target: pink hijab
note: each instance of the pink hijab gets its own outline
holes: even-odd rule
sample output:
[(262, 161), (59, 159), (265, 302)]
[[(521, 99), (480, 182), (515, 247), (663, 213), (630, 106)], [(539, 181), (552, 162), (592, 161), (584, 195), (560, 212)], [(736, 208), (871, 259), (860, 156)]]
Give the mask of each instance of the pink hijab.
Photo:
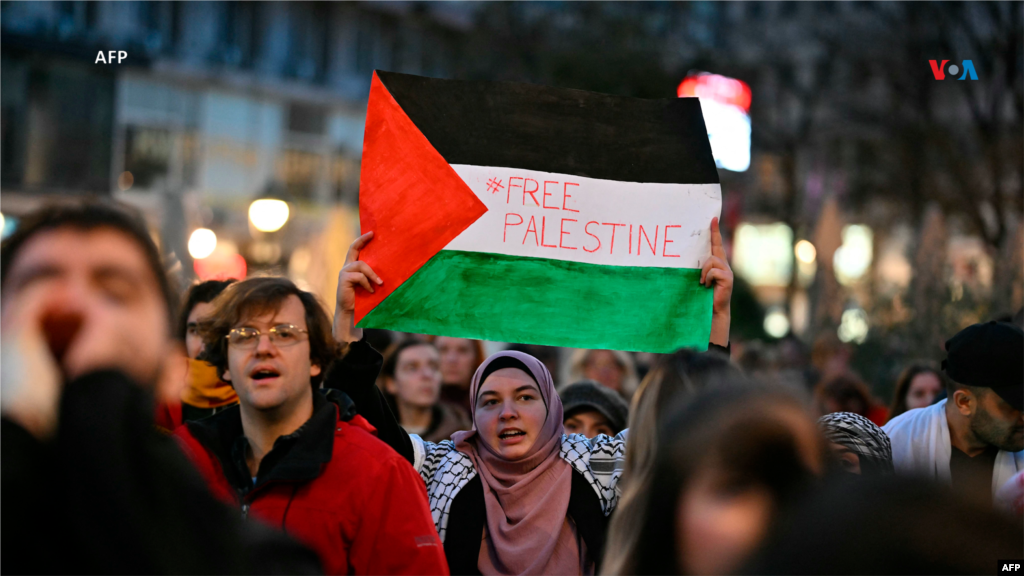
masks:
[(523, 369), (536, 381), (547, 410), (547, 416), (538, 437), (528, 453), (521, 460), (509, 461), (499, 456), (484, 442), (477, 438), (475, 415), (473, 429), (455, 433), (452, 437), (457, 449), (471, 458), (483, 483), (486, 514), (486, 541), (480, 552), (478, 567), (482, 574), (579, 574), (581, 570), (580, 552), (575, 529), (567, 517), (571, 486), (572, 467), (559, 456), (563, 427), (563, 408), (549, 372), (541, 362), (527, 354), (514, 351), (504, 351), (489, 357), (475, 372), (470, 389), (470, 400), (474, 409), (480, 388), (486, 376), (497, 369), (508, 367)]

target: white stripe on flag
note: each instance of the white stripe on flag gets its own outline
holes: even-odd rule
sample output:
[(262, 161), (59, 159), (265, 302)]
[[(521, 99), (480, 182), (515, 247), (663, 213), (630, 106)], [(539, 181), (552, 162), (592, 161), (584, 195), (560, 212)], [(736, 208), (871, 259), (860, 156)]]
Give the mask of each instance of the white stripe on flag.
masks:
[(451, 165), (489, 210), (447, 245), (444, 249), (564, 260), (603, 265), (626, 266), (699, 268), (710, 253), (710, 221), (721, 211), (721, 189), (719, 184), (673, 184), (622, 182), (513, 168), (463, 165)]

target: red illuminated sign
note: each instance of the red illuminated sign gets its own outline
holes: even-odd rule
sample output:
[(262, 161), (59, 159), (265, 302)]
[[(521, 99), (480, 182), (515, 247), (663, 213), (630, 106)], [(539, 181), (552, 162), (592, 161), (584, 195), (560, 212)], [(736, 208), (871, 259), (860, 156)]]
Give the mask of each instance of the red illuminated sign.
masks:
[(751, 90), (747, 84), (739, 80), (719, 75), (706, 73), (700, 73), (688, 76), (678, 85), (677, 93), (678, 97), (696, 97), (708, 99), (725, 104), (735, 106), (748, 113), (751, 102)]
[(244, 279), (247, 273), (247, 265), (244, 257), (239, 254), (221, 255), (215, 253), (209, 257), (204, 259), (194, 261), (194, 269), (198, 278), (203, 281), (209, 280)]

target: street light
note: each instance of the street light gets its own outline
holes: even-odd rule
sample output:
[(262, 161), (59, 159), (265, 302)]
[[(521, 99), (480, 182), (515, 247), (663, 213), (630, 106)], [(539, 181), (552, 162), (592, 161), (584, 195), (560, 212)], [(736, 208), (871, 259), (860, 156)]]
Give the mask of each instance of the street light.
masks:
[(816, 250), (813, 244), (807, 240), (800, 240), (795, 246), (794, 251), (796, 258), (803, 263), (813, 263), (816, 258)]
[(865, 225), (849, 225), (844, 227), (842, 234), (843, 243), (835, 252), (833, 259), (834, 268), (837, 279), (843, 286), (849, 286), (854, 284), (865, 275), (871, 264), (873, 256), (873, 234), (871, 228)]
[(811, 285), (816, 274), (816, 247), (809, 241), (805, 239), (799, 241), (794, 247), (794, 252), (797, 263), (797, 277), (799, 285), (803, 287), (807, 287)]
[(249, 206), (249, 218), (254, 227), (261, 232), (274, 232), (282, 228), (289, 218), (289, 208), (287, 203), (281, 200), (265, 198), (256, 200)]
[(858, 344), (862, 344), (866, 339), (869, 331), (869, 323), (865, 311), (858, 308), (852, 308), (844, 311), (841, 317), (841, 322), (837, 331), (839, 339), (843, 342), (847, 343), (851, 341)]
[(217, 246), (217, 239), (216, 235), (212, 230), (204, 228), (199, 228), (192, 233), (188, 242), (188, 250), (193, 259), (198, 260), (204, 259), (208, 257), (213, 253)]
[(790, 323), (788, 318), (782, 309), (777, 308), (770, 311), (765, 317), (763, 325), (765, 332), (774, 338), (781, 338), (789, 332), (790, 328)]

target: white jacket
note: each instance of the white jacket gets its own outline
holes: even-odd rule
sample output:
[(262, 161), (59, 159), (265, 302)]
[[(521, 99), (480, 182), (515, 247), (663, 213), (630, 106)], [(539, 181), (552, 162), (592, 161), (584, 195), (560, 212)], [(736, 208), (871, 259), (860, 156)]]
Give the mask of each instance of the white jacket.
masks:
[[(908, 411), (888, 422), (883, 429), (891, 439), (893, 461), (897, 474), (913, 474), (951, 484), (950, 462), (951, 456), (951, 439), (945, 412), (946, 399), (933, 405)], [(1000, 450), (995, 460), (992, 481), (993, 494), (1010, 480), (1013, 475), (1024, 469), (1024, 451), (1012, 452)]]

